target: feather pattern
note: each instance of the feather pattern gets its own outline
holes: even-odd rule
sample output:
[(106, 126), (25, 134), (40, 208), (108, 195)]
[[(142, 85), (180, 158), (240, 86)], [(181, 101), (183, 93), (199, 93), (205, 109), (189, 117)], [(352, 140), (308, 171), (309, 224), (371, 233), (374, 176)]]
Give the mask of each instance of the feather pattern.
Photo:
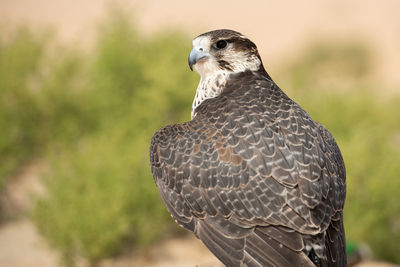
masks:
[[(261, 72), (245, 72), (230, 74), (222, 94), (205, 100), (196, 108), (194, 118), (189, 122), (167, 126), (157, 131), (151, 140), (150, 159), (153, 176), (162, 198), (172, 216), (178, 224), (191, 231), (227, 266), (338, 266), (346, 266), (345, 243), (342, 213), (346, 191), (344, 163), (339, 149), (330, 133), (319, 123), (315, 121), (298, 105), (284, 94), (274, 82)], [(320, 262), (314, 264), (308, 256), (311, 252), (316, 254)]]

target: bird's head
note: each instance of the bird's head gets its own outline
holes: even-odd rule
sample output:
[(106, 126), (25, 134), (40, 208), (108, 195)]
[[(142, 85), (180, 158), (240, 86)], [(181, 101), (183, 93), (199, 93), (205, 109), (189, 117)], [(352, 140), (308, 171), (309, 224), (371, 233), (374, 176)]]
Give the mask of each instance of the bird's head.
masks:
[(193, 48), (189, 55), (188, 62), (191, 70), (195, 69), (199, 73), (202, 78), (204, 78), (211, 74), (215, 74), (217, 72), (235, 73), (247, 71), (257, 71), (264, 70), (256, 45), (242, 34), (235, 31), (223, 29), (224, 30), (214, 30), (200, 35), (193, 40)]

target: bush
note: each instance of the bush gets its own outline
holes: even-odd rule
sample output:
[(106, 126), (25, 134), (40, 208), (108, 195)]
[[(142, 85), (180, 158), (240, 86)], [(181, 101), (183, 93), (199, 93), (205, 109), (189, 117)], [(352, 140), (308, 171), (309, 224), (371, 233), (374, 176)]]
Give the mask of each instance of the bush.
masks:
[(0, 169), (0, 190), (3, 183), (17, 171), (20, 167), (33, 158), (41, 156), (51, 144), (66, 143), (73, 140), (94, 127), (94, 120), (87, 112), (85, 103), (87, 95), (85, 90), (82, 90), (83, 62), (78, 51), (69, 51), (60, 47), (54, 47), (50, 33), (36, 34), (25, 27), (20, 27), (16, 32), (7, 38), (0, 39), (0, 129), (0, 159), (2, 163)]
[(33, 79), (39, 75), (38, 67), (43, 56), (44, 44), (43, 38), (32, 34), (27, 28), (21, 28), (7, 39), (0, 39), (0, 127), (0, 160), (1, 164), (0, 173), (0, 189), (8, 176), (25, 160), (37, 151), (41, 144), (40, 137), (41, 130), (36, 128), (37, 123), (41, 116), (40, 112), (40, 108), (35, 101), (36, 95), (29, 83)]
[(134, 135), (126, 126), (118, 123), (108, 130), (80, 141), (79, 144), (53, 157), (52, 162), (52, 171), (46, 178), (46, 184), (48, 192), (46, 197), (38, 201), (34, 214), (34, 219), (43, 233), (63, 254), (66, 263), (72, 263), (77, 258), (86, 258), (93, 264), (102, 258), (111, 256), (122, 250), (123, 246), (130, 243), (136, 245), (136, 249), (144, 246), (163, 235), (170, 226), (168, 217), (151, 177), (147, 171), (146, 144), (138, 135)]
[[(164, 237), (169, 232), (174, 232), (177, 227), (171, 219), (163, 204), (151, 175), (148, 159), (148, 150), (151, 137), (157, 129), (166, 124), (190, 118), (191, 103), (194, 91), (188, 89), (194, 87), (198, 78), (190, 73), (186, 64), (190, 43), (179, 34), (173, 33), (158, 36), (152, 39), (146, 39), (134, 32), (128, 21), (120, 17), (112, 17), (110, 22), (103, 27), (94, 52), (81, 59), (88, 64), (85, 86), (81, 87), (84, 96), (91, 95), (82, 99), (75, 99), (80, 106), (93, 115), (88, 115), (88, 124), (97, 125), (97, 130), (76, 139), (74, 145), (64, 146), (50, 154), (52, 170), (45, 180), (47, 195), (38, 201), (32, 217), (51, 243), (62, 251), (65, 263), (73, 265), (76, 258), (85, 257), (93, 266), (102, 258), (112, 256), (123, 250), (124, 246), (142, 249), (155, 240)], [(76, 124), (82, 129), (86, 126), (86, 120), (82, 120)]]
[[(171, 123), (189, 120), (191, 105), (199, 77), (187, 70), (187, 55), (190, 50), (190, 40), (179, 34), (169, 32), (148, 38), (135, 31), (126, 15), (116, 12), (101, 28), (94, 49), (90, 52), (56, 46), (48, 34), (37, 35), (22, 27), (10, 39), (0, 39), (0, 127), (6, 130), (0, 131), (0, 183), (26, 161), (39, 156), (45, 157), (51, 166), (51, 171), (43, 178), (48, 193), (37, 201), (32, 217), (44, 236), (61, 251), (66, 264), (73, 265), (76, 258), (84, 257), (93, 265), (103, 258), (115, 255), (127, 248), (139, 250), (177, 229), (163, 205), (151, 176), (148, 160), (148, 148), (151, 136), (158, 128)], [(348, 190), (345, 212), (346, 233), (349, 240), (369, 243), (376, 258), (389, 260), (400, 263), (399, 249), (400, 225), (399, 166), (396, 160), (400, 155), (400, 118), (396, 115), (400, 101), (398, 97), (387, 98), (374, 88), (370, 78), (373, 61), (367, 48), (356, 43), (316, 45), (278, 73), (272, 76), (288, 94), (331, 131), (340, 145), (347, 166)]]

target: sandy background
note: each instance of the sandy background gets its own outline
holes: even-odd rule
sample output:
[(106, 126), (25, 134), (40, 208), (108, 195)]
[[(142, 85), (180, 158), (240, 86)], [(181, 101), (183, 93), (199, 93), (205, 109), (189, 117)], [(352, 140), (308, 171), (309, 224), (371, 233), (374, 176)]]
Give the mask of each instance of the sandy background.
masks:
[(144, 32), (150, 34), (168, 28), (178, 28), (183, 30), (193, 37), (205, 31), (220, 28), (227, 28), (234, 29), (243, 33), (252, 39), (258, 46), (267, 68), (273, 75), (274, 69), (282, 62), (292, 57), (310, 44), (317, 40), (323, 40), (334, 41), (344, 39), (361, 40), (369, 45), (376, 56), (376, 78), (386, 84), (393, 90), (400, 91), (400, 0), (358, 0), (348, 1), (344, 0), (326, 1), (311, 0), (299, 1), (264, 1), (258, 0), (236, 1), (218, 1), (208, 0), (196, 1), (174, 0), (169, 1), (151, 0), (146, 1), (128, 0), (111, 1), (97, 0), (78, 1), (74, 0), (0, 0), (0, 23), (12, 25), (24, 22), (36, 27), (46, 25), (50, 25), (56, 29), (60, 38), (64, 40), (78, 40), (83, 43), (88, 43), (95, 35), (95, 27), (112, 3), (117, 3), (125, 9), (131, 12), (137, 22), (138, 27)]
[[(204, 0), (200, 1), (186, 1), (182, 0), (162, 1), (151, 0), (146, 1), (122, 0), (117, 2), (135, 17), (139, 29), (150, 35), (167, 28), (179, 28), (193, 37), (205, 31), (220, 28), (229, 28), (242, 32), (257, 44), (265, 65), (272, 75), (279, 65), (299, 53), (306, 47), (317, 40), (335, 41), (349, 39), (362, 41), (368, 44), (376, 56), (376, 79), (382, 82), (382, 87), (400, 93), (400, 0), (359, 0), (347, 1), (343, 0), (329, 1), (308, 0), (304, 1), (262, 1), (250, 0), (237, 2)], [(95, 27), (109, 9), (109, 1), (97, 0), (76, 1), (72, 0), (0, 0), (0, 24), (12, 27), (24, 22), (35, 28), (51, 26), (55, 29), (60, 40), (89, 44), (95, 35)], [(41, 191), (38, 182), (38, 169), (44, 168), (41, 163), (36, 163), (24, 170), (14, 184), (9, 185), (7, 199), (11, 210), (21, 218), (0, 227), (0, 266), (41, 266), (45, 267), (58, 266), (57, 252), (51, 249), (40, 236), (31, 222), (23, 215), (29, 208), (29, 198), (25, 198), (33, 191)], [(218, 266), (216, 259), (197, 241), (191, 238), (183, 240), (170, 240), (160, 244), (143, 257), (130, 256), (114, 261), (105, 261), (101, 266), (194, 266), (193, 261), (202, 266)], [(165, 258), (157, 258), (161, 253)]]

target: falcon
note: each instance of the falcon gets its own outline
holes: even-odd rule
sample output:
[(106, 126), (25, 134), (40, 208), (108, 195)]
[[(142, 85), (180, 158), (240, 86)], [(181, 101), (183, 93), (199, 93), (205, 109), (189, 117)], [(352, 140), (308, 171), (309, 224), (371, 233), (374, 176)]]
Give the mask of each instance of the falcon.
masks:
[(151, 170), (156, 184), (167, 209), (178, 224), (194, 233), (225, 266), (346, 266), (345, 237), (343, 222), (343, 208), (346, 194), (345, 167), (340, 151), (333, 137), (323, 125), (311, 118), (309, 114), (283, 92), (271, 78), (264, 68), (255, 44), (243, 35), (233, 30), (216, 30), (202, 34), (194, 39), (188, 62), (191, 69), (195, 69), (201, 76), (192, 107), (191, 121), (167, 126), (158, 130), (153, 136), (150, 147)]

